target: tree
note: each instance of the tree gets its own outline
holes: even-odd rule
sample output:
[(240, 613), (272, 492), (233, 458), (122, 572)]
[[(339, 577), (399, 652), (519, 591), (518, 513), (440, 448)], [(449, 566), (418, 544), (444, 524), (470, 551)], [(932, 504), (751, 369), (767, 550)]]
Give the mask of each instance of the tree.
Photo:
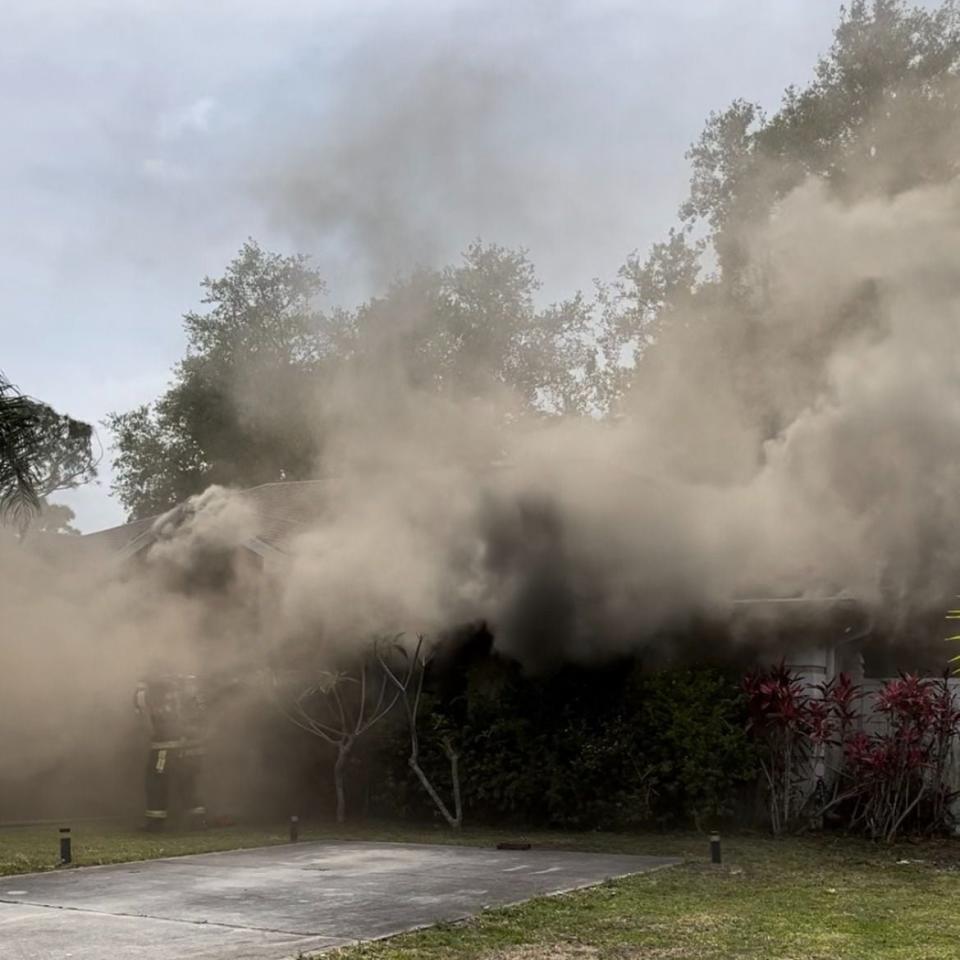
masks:
[[(890, 194), (924, 182), (941, 182), (955, 175), (954, 157), (960, 111), (956, 72), (960, 62), (960, 14), (951, 0), (932, 10), (908, 5), (904, 0), (855, 0), (843, 12), (829, 52), (817, 61), (813, 81), (803, 89), (788, 87), (779, 110), (768, 118), (758, 105), (738, 99), (724, 112), (713, 114), (688, 155), (693, 167), (690, 194), (680, 213), (687, 228), (705, 225), (726, 280), (736, 280), (745, 263), (743, 243), (747, 230), (770, 212), (774, 204), (810, 175), (823, 178), (838, 195), (848, 197), (864, 190)], [(922, 151), (903, 147), (923, 143)]]
[(78, 487), (95, 479), (100, 458), (99, 453), (95, 455), (93, 449), (94, 432), (92, 426), (57, 412), (45, 404), (35, 402), (35, 414), (40, 434), (40, 444), (37, 452), (38, 490), (42, 498), (46, 499), (56, 492)]
[(34, 532), (76, 536), (80, 535), (80, 531), (73, 524), (75, 513), (70, 507), (62, 504), (51, 504), (43, 500), (38, 514), (32, 524), (31, 528)]
[[(292, 723), (335, 748), (333, 775), (336, 798), (336, 817), (339, 824), (346, 819), (346, 795), (344, 781), (346, 765), (359, 738), (390, 713), (401, 695), (402, 690), (391, 690), (391, 679), (381, 669), (379, 681), (369, 676), (376, 657), (372, 653), (361, 657), (353, 671), (318, 670), (315, 681), (304, 685), (300, 671), (292, 671), (282, 676), (275, 671), (272, 676), (274, 697), (279, 709)], [(410, 670), (405, 681), (408, 685), (413, 675)]]
[(692, 297), (701, 268), (700, 259), (704, 246), (703, 241), (692, 242), (685, 231), (671, 230), (666, 241), (655, 243), (644, 261), (635, 253), (630, 255), (612, 284), (597, 284), (599, 341), (602, 363), (591, 379), (591, 400), (593, 408), (603, 412), (615, 412), (632, 381), (636, 364), (659, 339), (678, 305)]
[(463, 399), (494, 397), (499, 389), (507, 390), (521, 411), (545, 414), (586, 412), (590, 394), (583, 381), (594, 363), (589, 305), (579, 296), (538, 310), (534, 300), (540, 285), (526, 252), (475, 241), (468, 246), (459, 264), (436, 270), (422, 269), (395, 283), (384, 296), (369, 300), (353, 314), (358, 359), (377, 370), (398, 366), (414, 389)]
[[(930, 10), (899, 0), (854, 0), (841, 14), (830, 49), (816, 62), (812, 81), (803, 87), (788, 87), (777, 110), (769, 115), (758, 105), (742, 98), (711, 116), (687, 155), (692, 167), (689, 194), (680, 209), (680, 225), (643, 260), (631, 256), (612, 285), (600, 287), (598, 299), (603, 378), (608, 408), (616, 412), (619, 401), (634, 387), (632, 401), (651, 410), (664, 401), (656, 393), (659, 372), (689, 365), (689, 392), (696, 391), (700, 373), (691, 364), (700, 356), (722, 365), (735, 414), (728, 419), (751, 426), (761, 443), (774, 437), (823, 391), (828, 376), (827, 359), (842, 339), (872, 333), (883, 325), (882, 298), (877, 285), (867, 282), (820, 319), (820, 336), (806, 338), (802, 346), (773, 332), (784, 328), (771, 321), (785, 304), (773, 294), (764, 266), (750, 251), (752, 241), (777, 212), (779, 203), (808, 178), (816, 178), (837, 202), (892, 196), (913, 187), (954, 179), (960, 134), (960, 13), (952, 0)], [(702, 265), (715, 268), (701, 277)], [(651, 397), (639, 388), (651, 384)]]
[[(888, 196), (921, 183), (944, 182), (956, 175), (955, 155), (960, 133), (960, 13), (952, 0), (933, 9), (911, 6), (903, 0), (854, 0), (842, 13), (830, 49), (815, 65), (814, 78), (805, 88), (787, 87), (778, 110), (769, 117), (759, 105), (742, 98), (712, 114), (687, 156), (692, 166), (689, 194), (680, 209), (680, 227), (653, 248), (645, 261), (632, 254), (612, 285), (601, 285), (598, 292), (599, 324), (603, 360), (601, 378), (608, 407), (613, 409), (634, 376), (633, 365), (667, 332), (675, 306), (696, 296), (697, 304), (736, 309), (746, 327), (752, 325), (760, 305), (753, 301), (758, 285), (744, 275), (749, 234), (774, 211), (778, 202), (811, 175), (822, 179), (838, 198), (852, 199), (866, 192)], [(718, 270), (698, 285), (702, 254), (709, 245)], [(750, 370), (763, 368), (763, 357), (747, 359)]]
[(47, 405), (22, 394), (4, 377), (0, 374), (0, 522), (11, 522), (23, 531), (45, 504), (45, 498), (57, 491), (74, 487), (94, 479), (97, 464), (92, 451), (93, 430), (89, 425), (57, 412)]
[(40, 507), (38, 461), (42, 439), (36, 417), (35, 404), (16, 390), (5, 377), (0, 376), (0, 520), (13, 522), (22, 526)]
[(336, 309), (323, 314), (314, 305), (325, 284), (304, 257), (270, 254), (249, 240), (220, 279), (203, 280), (205, 312), (186, 314), (187, 356), (176, 366), (172, 385), (155, 403), (108, 416), (116, 447), (114, 490), (133, 518), (160, 513), (210, 485), (248, 486), (271, 481), (305, 479), (315, 475), (326, 435), (344, 411), (329, 399), (331, 388), (349, 378), (356, 388), (350, 396), (372, 408), (378, 396), (391, 408), (401, 391), (459, 398), (494, 397), (502, 388), (520, 411), (538, 415), (583, 412), (590, 406), (589, 371), (593, 362), (589, 306), (579, 297), (538, 311), (533, 302), (538, 283), (526, 253), (474, 242), (459, 265), (440, 270), (419, 270), (354, 310)]
[[(449, 761), (453, 796), (453, 811), (449, 809), (420, 764), (418, 716), (423, 693), (423, 686), (429, 657), (424, 652), (424, 636), (419, 636), (412, 654), (408, 654), (400, 644), (401, 636), (395, 639), (391, 650), (384, 650), (382, 645), (375, 643), (374, 650), (380, 666), (401, 698), (406, 716), (410, 743), (409, 766), (448, 825), (455, 830), (461, 829), (463, 817), (461, 790), (459, 774), (459, 756), (449, 732), (443, 732), (440, 737), (444, 753)], [(400, 653), (402, 660), (406, 662), (406, 670), (398, 670), (389, 663), (391, 652)]]
[(203, 279), (205, 312), (189, 312), (183, 317), (188, 344), (186, 357), (176, 366), (172, 385), (155, 403), (107, 417), (117, 448), (113, 489), (133, 518), (159, 513), (212, 484), (248, 486), (271, 481), (306, 478), (311, 474), (320, 447), (313, 399), (320, 370), (339, 333), (335, 322), (324, 323), (314, 304), (325, 284), (303, 255), (285, 256), (266, 252), (251, 240), (246, 243), (220, 279)]

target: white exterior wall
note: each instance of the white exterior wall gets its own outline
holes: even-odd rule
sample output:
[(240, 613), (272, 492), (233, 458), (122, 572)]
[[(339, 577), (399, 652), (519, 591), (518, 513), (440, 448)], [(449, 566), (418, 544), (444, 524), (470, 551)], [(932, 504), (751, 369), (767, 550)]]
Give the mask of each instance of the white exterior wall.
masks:
[[(791, 651), (785, 662), (785, 666), (794, 674), (803, 679), (808, 695), (819, 698), (821, 685), (832, 679), (836, 672), (836, 652), (832, 646), (818, 645)], [(818, 779), (824, 779), (827, 775), (828, 765), (833, 758), (828, 755), (827, 748), (821, 747), (819, 755), (815, 756), (807, 782), (801, 787), (804, 793), (812, 793), (816, 786)]]
[(802, 678), (811, 692), (819, 684), (832, 679), (836, 671), (836, 655), (834, 650), (824, 645), (819, 645), (791, 652), (786, 659), (786, 666), (795, 674)]

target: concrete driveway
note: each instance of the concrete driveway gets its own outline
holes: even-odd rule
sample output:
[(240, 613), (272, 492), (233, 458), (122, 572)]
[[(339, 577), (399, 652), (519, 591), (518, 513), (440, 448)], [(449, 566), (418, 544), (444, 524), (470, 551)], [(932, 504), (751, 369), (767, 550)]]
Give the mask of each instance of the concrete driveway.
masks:
[(388, 935), (425, 925), (467, 917), (489, 906), (497, 906), (594, 884), (611, 877), (642, 872), (677, 862), (666, 858), (545, 851), (499, 851), (487, 848), (356, 842), (318, 842), (0, 878), (0, 960), (102, 960), (106, 957), (135, 957), (139, 960), (274, 960)]

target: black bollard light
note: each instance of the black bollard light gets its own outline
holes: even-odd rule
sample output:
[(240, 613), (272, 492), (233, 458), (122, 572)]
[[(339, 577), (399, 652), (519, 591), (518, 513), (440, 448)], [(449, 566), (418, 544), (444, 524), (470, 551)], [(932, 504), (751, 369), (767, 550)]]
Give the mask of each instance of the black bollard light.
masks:
[(720, 836), (719, 834), (715, 833), (710, 835), (710, 844), (711, 862), (714, 864), (718, 864), (722, 863)]
[(299, 838), (299, 816), (290, 816), (289, 835), (290, 842), (297, 842)]
[(72, 863), (71, 827), (61, 827), (59, 830), (59, 839), (60, 863), (64, 865)]

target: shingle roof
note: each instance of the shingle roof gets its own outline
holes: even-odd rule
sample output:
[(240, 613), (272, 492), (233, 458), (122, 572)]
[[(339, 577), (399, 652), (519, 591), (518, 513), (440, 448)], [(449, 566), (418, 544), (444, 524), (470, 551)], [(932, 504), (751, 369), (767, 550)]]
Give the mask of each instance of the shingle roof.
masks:
[(157, 518), (153, 516), (137, 520), (121, 525), (84, 535), (81, 539), (87, 545), (100, 547), (109, 550), (121, 550), (136, 538), (150, 529)]
[(259, 520), (258, 538), (275, 546), (280, 546), (306, 524), (321, 516), (326, 504), (330, 482), (322, 480), (312, 481), (292, 481), (267, 483), (242, 492), (243, 497), (253, 508)]
[[(283, 481), (264, 484), (238, 492), (252, 506), (258, 519), (257, 538), (265, 543), (279, 549), (307, 523), (321, 515), (326, 502), (330, 481), (318, 480), (314, 481)], [(104, 548), (112, 552), (136, 552), (135, 541), (143, 539), (144, 545), (152, 539), (149, 535), (158, 517), (154, 516), (132, 521), (126, 524), (88, 534), (81, 538), (88, 545)]]

